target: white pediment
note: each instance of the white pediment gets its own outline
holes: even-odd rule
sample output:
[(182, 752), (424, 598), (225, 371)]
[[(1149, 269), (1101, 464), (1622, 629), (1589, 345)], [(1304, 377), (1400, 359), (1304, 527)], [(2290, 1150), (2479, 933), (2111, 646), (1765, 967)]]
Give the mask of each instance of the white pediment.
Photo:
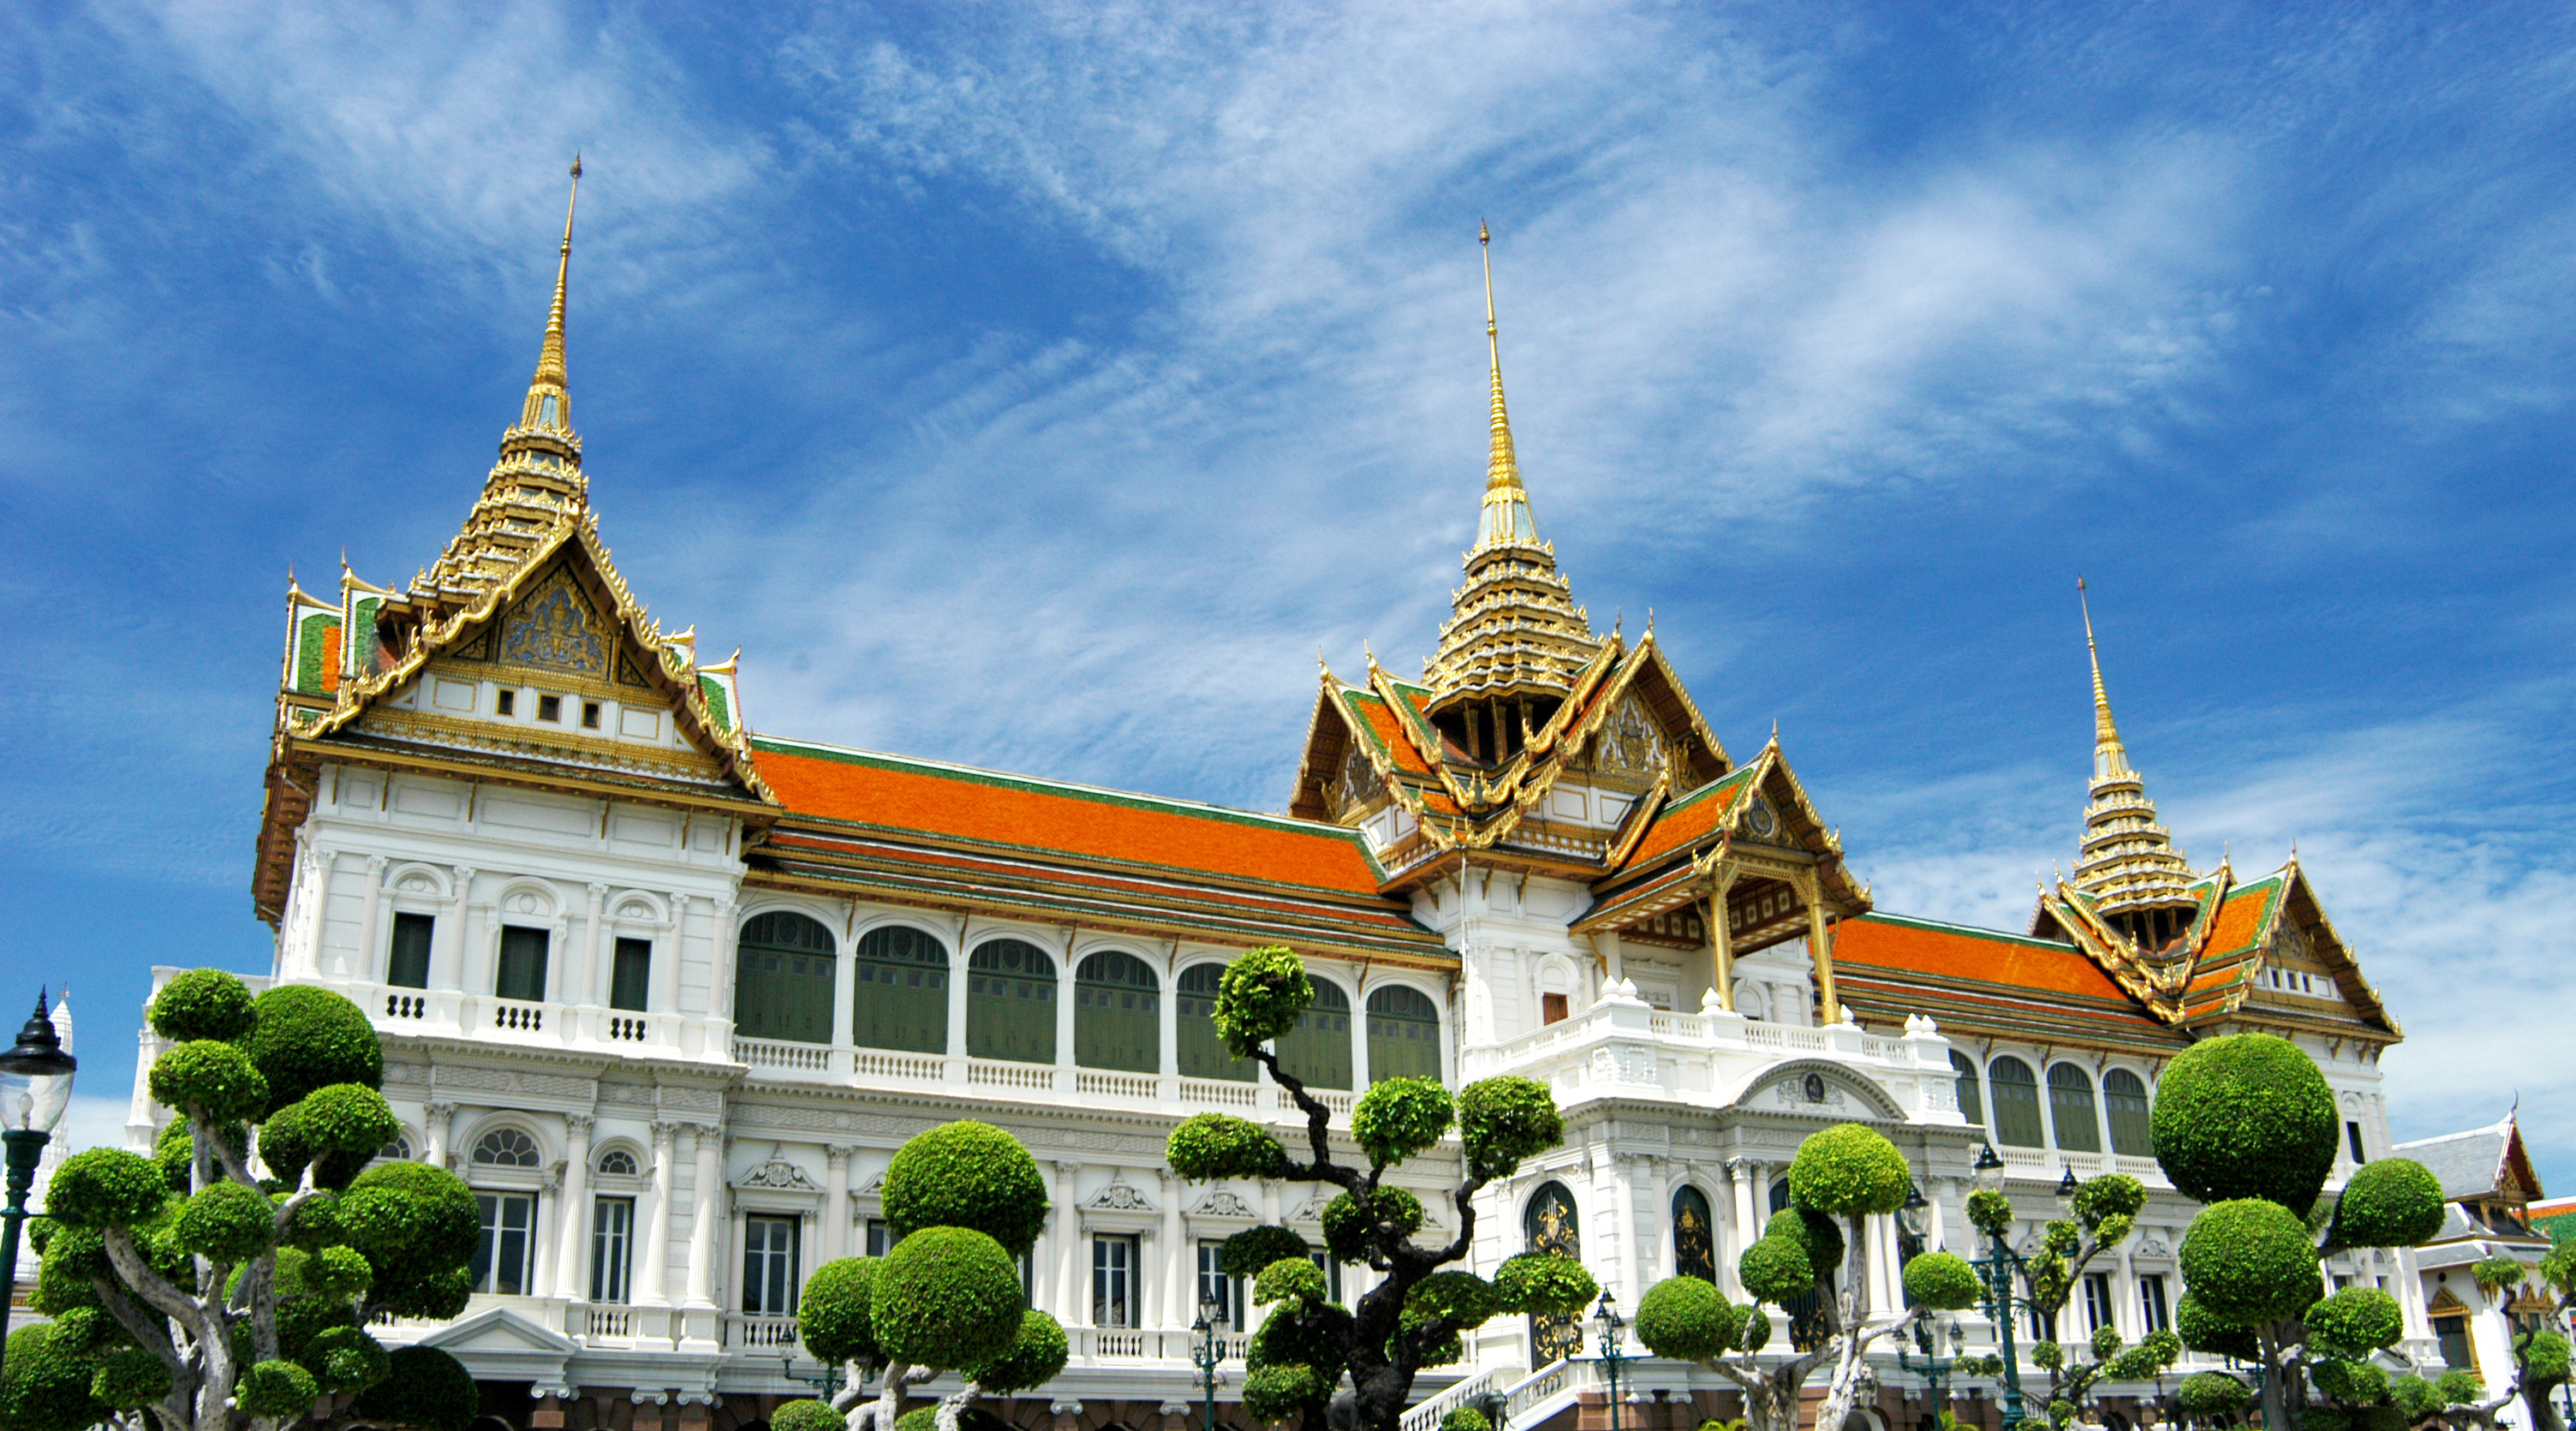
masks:
[(438, 1347), (462, 1358), (475, 1354), (561, 1356), (570, 1354), (575, 1346), (568, 1338), (508, 1308), (497, 1306), (446, 1325), (420, 1338), (417, 1344)]

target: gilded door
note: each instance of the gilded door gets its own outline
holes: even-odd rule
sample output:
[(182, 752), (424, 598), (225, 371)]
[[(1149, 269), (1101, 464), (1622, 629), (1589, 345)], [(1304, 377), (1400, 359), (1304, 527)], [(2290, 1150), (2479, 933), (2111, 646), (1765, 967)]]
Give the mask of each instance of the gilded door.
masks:
[(1713, 1231), (1708, 1200), (1698, 1189), (1685, 1186), (1675, 1194), (1672, 1210), (1672, 1228), (1675, 1274), (1717, 1283)]
[[(1544, 1183), (1533, 1198), (1524, 1217), (1528, 1251), (1553, 1253), (1580, 1260), (1581, 1248), (1578, 1213), (1572, 1196), (1560, 1183)], [(1574, 1356), (1581, 1351), (1582, 1332), (1579, 1315), (1541, 1314), (1531, 1317), (1532, 1366), (1537, 1369)]]

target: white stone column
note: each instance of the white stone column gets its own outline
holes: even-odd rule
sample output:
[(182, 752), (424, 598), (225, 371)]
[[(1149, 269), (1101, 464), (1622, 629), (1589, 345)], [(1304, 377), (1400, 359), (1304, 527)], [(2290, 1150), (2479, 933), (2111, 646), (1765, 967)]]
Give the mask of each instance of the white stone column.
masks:
[(1168, 975), (1158, 993), (1158, 1070), (1161, 1081), (1158, 1086), (1159, 1095), (1167, 1100), (1178, 1097), (1177, 1031), (1177, 972)]
[(1076, 987), (1074, 946), (1075, 932), (1068, 929), (1063, 951), (1057, 962), (1055, 990), (1055, 1085), (1058, 1093), (1068, 1095), (1075, 1093), (1076, 1086), (1072, 1071), (1076, 1064)]
[(641, 1305), (669, 1306), (668, 1277), (674, 1151), (678, 1125), (657, 1120), (652, 1129), (653, 1152), (650, 1182), (646, 1194), (646, 1234), (638, 1261), (634, 1301)]
[(425, 1143), (423, 1161), (435, 1167), (446, 1168), (453, 1121), (457, 1109), (454, 1105), (438, 1102), (425, 1103), (423, 1111)]
[(686, 1305), (693, 1309), (713, 1308), (712, 1290), (717, 1228), (723, 1217), (722, 1197), (723, 1179), (721, 1138), (714, 1129), (689, 1128), (695, 1142), (694, 1203), (687, 1277)]
[(604, 882), (594, 881), (587, 884), (582, 949), (575, 973), (566, 990), (566, 1001), (578, 1005), (598, 1006), (607, 1003), (604, 986), (607, 969), (603, 968), (602, 949), (604, 935), (603, 906), (611, 887)]
[(851, 1145), (826, 1145), (827, 1173), (825, 1210), (821, 1241), (821, 1253), (825, 1261), (836, 1260), (849, 1255), (847, 1245), (852, 1220), (849, 1197), (849, 1162), (855, 1150)]
[(1633, 1176), (1634, 1155), (1613, 1153), (1610, 1157), (1612, 1172), (1611, 1188), (1618, 1251), (1621, 1265), (1619, 1277), (1620, 1299), (1626, 1306), (1626, 1315), (1633, 1316), (1643, 1294), (1638, 1255)]
[(1744, 1294), (1738, 1270), (1739, 1259), (1755, 1238), (1753, 1198), (1751, 1188), (1752, 1168), (1745, 1158), (1732, 1158), (1726, 1162), (1726, 1171), (1731, 1185), (1732, 1201), (1729, 1235), (1719, 1252), (1720, 1285), (1733, 1297), (1741, 1298)]
[(1182, 1201), (1186, 1189), (1167, 1167), (1159, 1172), (1163, 1207), (1164, 1261), (1162, 1281), (1163, 1318), (1159, 1324), (1168, 1329), (1186, 1329), (1195, 1317), (1195, 1297), (1188, 1291), (1188, 1280), (1195, 1271), (1195, 1246), (1185, 1241)]
[(577, 1301), (587, 1299), (589, 1290), (583, 1278), (591, 1212), (587, 1181), (594, 1116), (588, 1114), (566, 1114), (566, 1150), (557, 1253), (559, 1268), (554, 1287), (563, 1295)]
[(709, 1015), (730, 1024), (734, 1014), (735, 982), (737, 959), (737, 922), (734, 917), (736, 906), (731, 899), (720, 896), (710, 900), (709, 967)]
[(655, 958), (651, 971), (649, 1004), (651, 1012), (663, 1014), (676, 1013), (679, 1009), (679, 969), (684, 953), (690, 896), (675, 892), (670, 897), (670, 933), (667, 956)]
[(1670, 1170), (1672, 1165), (1669, 1159), (1648, 1156), (1641, 1159), (1647, 1174), (1648, 1208), (1641, 1245), (1641, 1259), (1637, 1285), (1642, 1299), (1643, 1290), (1658, 1281), (1671, 1249), (1672, 1237)]
[(1355, 1096), (1365, 1093), (1372, 1084), (1369, 1060), (1366, 1011), (1367, 991), (1363, 988), (1353, 1001), (1350, 1032), (1351, 1042), (1352, 1091)]
[(1079, 1261), (1081, 1234), (1075, 1179), (1082, 1164), (1072, 1161), (1059, 1161), (1054, 1164), (1057, 1176), (1054, 1212), (1058, 1231), (1058, 1256), (1057, 1315), (1064, 1326), (1089, 1326), (1088, 1298), (1082, 1292)]
[(836, 1048), (848, 1048), (854, 1045), (856, 981), (856, 938), (842, 940), (835, 962), (833, 1023), (827, 1043)]
[(468, 993), (487, 995), (496, 994), (497, 961), (503, 926), (502, 913), (494, 902), (477, 902), (472, 905), (472, 939), (464, 972), (465, 986)]
[(562, 1166), (545, 1167), (540, 1173), (540, 1193), (536, 1202), (536, 1214), (531, 1232), (531, 1294), (540, 1299), (552, 1298), (555, 1289), (559, 1260), (555, 1252), (565, 1220), (562, 1193)]
[(385, 942), (380, 936), (385, 872), (391, 862), (387, 856), (375, 855), (366, 860), (366, 886), (362, 917), (359, 949), (353, 960), (345, 958), (335, 964), (335, 974), (369, 982), (380, 982), (385, 974), (378, 950)]
[(947, 985), (947, 1008), (946, 1053), (950, 1060), (948, 1075), (950, 1081), (963, 1082), (965, 1075), (963, 1060), (967, 1057), (967, 990), (970, 953), (962, 944), (953, 961)]
[(449, 914), (443, 922), (445, 928), (434, 931), (433, 964), (429, 984), (432, 989), (455, 991), (463, 989), (464, 959), (469, 937), (468, 923), (469, 895), (476, 872), (471, 866), (457, 866), (452, 869), (453, 881)]

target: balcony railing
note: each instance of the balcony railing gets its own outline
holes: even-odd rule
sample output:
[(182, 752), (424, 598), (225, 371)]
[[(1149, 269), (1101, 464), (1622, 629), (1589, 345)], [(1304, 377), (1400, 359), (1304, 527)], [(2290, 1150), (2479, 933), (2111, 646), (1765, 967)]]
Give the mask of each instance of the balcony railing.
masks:
[(798, 1346), (798, 1325), (795, 1316), (770, 1316), (747, 1314), (728, 1314), (726, 1344), (733, 1348), (757, 1351), (776, 1351)]

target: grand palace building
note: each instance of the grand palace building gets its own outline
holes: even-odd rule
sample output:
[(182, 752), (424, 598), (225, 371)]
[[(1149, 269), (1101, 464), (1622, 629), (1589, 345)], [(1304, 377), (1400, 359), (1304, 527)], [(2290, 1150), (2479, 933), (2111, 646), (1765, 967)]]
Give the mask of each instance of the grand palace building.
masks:
[[(652, 617), (611, 560), (569, 409), (562, 268), (533, 381), (459, 534), (410, 582), (290, 591), (252, 896), (277, 939), (271, 981), (338, 989), (376, 1020), (403, 1137), (383, 1155), (446, 1164), (477, 1190), (486, 1229), (472, 1304), (456, 1321), (379, 1327), (386, 1339), (447, 1347), (487, 1385), (486, 1408), (505, 1427), (732, 1431), (826, 1374), (795, 1342), (798, 1285), (822, 1261), (884, 1248), (878, 1182), (895, 1148), (934, 1123), (982, 1118), (1023, 1140), (1053, 1184), (1053, 1212), (1022, 1272), (1030, 1299), (1067, 1327), (1073, 1358), (1049, 1389), (995, 1408), (1026, 1431), (1171, 1431), (1198, 1422), (1193, 1323), (1214, 1299), (1229, 1385), (1258, 1309), (1213, 1264), (1219, 1241), (1260, 1221), (1320, 1232), (1312, 1185), (1181, 1182), (1163, 1164), (1169, 1128), (1205, 1109), (1301, 1125), (1276, 1088), (1219, 1047), (1209, 1017), (1219, 969), (1246, 947), (1285, 942), (1305, 957), (1319, 998), (1278, 1052), (1344, 1119), (1374, 1078), (1518, 1073), (1549, 1083), (1566, 1114), (1566, 1141), (1480, 1195), (1472, 1268), (1537, 1244), (1580, 1256), (1627, 1310), (1660, 1278), (1693, 1273), (1732, 1285), (1737, 1252), (1785, 1202), (1785, 1165), (1806, 1133), (1859, 1119), (1907, 1152), (1932, 1216), (1918, 1235), (1882, 1218), (1864, 1251), (1880, 1307), (1910, 1244), (1969, 1248), (1961, 1207), (1980, 1145), (1998, 1149), (2025, 1219), (2055, 1217), (2060, 1178), (2126, 1171), (2152, 1189), (2136, 1236), (2088, 1269), (2056, 1333), (2073, 1343), (2106, 1324), (2132, 1339), (2173, 1319), (2180, 1234), (2195, 1210), (2157, 1172), (2147, 1122), (2166, 1061), (2198, 1037), (2252, 1028), (2296, 1038), (2344, 1106), (2343, 1171), (2391, 1150), (2379, 1055), (2401, 1036), (2300, 868), (2194, 868), (2167, 835), (2123, 746), (2094, 658), (2094, 771), (2071, 862), (2016, 932), (1970, 928), (1879, 909), (1776, 735), (1740, 758), (1703, 717), (1654, 636), (1596, 632), (1539, 528), (1515, 457), (1495, 347), (1488, 468), (1461, 586), (1420, 674), (1322, 672), (1285, 813), (1252, 813), (756, 732), (739, 673)], [(1492, 1390), (1532, 1429), (1599, 1395), (1594, 1327), (1498, 1319), (1471, 1337), (1466, 1361), (1424, 1379), (1418, 1420)], [(1733, 1404), (1707, 1372), (1644, 1359), (1626, 1381), (1676, 1428)], [(2401, 1295), (2416, 1345), (2435, 1343), (2410, 1253), (2344, 1253), (2330, 1271)], [(1891, 1355), (1861, 1419), (1912, 1426), (1931, 1405)], [(1399, 1170), (1435, 1210), (1455, 1152)], [(129, 1138), (145, 1147), (161, 1118), (138, 1081)], [(1982, 1350), (1993, 1329), (1967, 1316), (1960, 1342)], [(1371, 1274), (1329, 1268), (1346, 1298)]]

